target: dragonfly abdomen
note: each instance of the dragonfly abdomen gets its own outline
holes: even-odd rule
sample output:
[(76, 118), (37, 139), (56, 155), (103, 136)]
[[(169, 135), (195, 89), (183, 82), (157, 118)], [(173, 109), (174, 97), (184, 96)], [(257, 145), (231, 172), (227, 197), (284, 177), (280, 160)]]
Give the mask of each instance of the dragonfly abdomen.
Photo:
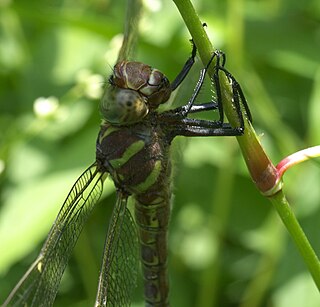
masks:
[(135, 196), (135, 216), (136, 222), (139, 228), (140, 243), (141, 249), (141, 260), (144, 279), (144, 293), (146, 306), (157, 306), (162, 307), (169, 306), (168, 295), (169, 289), (169, 285), (167, 269), (167, 257), (168, 253), (167, 240), (170, 211), (170, 206), (171, 192), (169, 179), (172, 167), (168, 164), (164, 167), (166, 172), (166, 176), (159, 176), (157, 181), (143, 193)]
[(144, 278), (144, 294), (147, 306), (169, 306), (168, 299), (169, 286), (167, 270), (167, 257), (168, 253), (167, 246), (167, 237), (170, 211), (169, 201), (170, 197), (169, 192), (165, 200), (161, 203), (154, 205), (142, 204), (137, 201), (135, 205), (135, 215), (136, 221), (139, 227), (141, 250), (141, 259)]

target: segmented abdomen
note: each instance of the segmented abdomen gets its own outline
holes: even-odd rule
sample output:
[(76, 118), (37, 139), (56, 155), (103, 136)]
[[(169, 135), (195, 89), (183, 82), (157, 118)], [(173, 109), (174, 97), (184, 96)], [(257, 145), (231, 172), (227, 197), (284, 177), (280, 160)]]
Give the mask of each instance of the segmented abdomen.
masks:
[(136, 201), (135, 208), (135, 217), (139, 230), (141, 246), (141, 259), (144, 277), (145, 291), (145, 298), (147, 306), (168, 306), (167, 246), (167, 233), (170, 211), (170, 199), (171, 195), (170, 184), (170, 175), (171, 171), (170, 160), (168, 156), (169, 147), (160, 128), (151, 124), (149, 120), (138, 124), (120, 128), (107, 124), (102, 125), (97, 142), (97, 160), (100, 167), (105, 169), (111, 174), (116, 186), (134, 197)]

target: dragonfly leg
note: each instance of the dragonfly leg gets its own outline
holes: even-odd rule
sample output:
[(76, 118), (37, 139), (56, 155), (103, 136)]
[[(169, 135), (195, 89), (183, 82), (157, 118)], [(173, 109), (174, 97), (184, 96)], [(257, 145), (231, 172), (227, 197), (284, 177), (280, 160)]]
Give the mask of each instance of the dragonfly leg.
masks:
[(181, 127), (181, 129), (177, 128), (174, 132), (175, 133), (170, 135), (172, 140), (175, 136), (184, 136), (188, 137), (199, 136), (205, 137), (206, 136), (239, 136), (243, 134), (243, 130), (240, 129), (242, 128), (234, 128), (232, 127), (228, 124), (222, 124), (222, 126), (221, 127), (213, 128), (206, 128), (208, 127), (202, 128), (204, 127), (199, 126)]
[[(224, 115), (223, 108), (220, 82), (219, 71), (223, 71), (232, 87), (232, 91), (233, 101), (238, 117), (240, 123), (240, 127), (244, 127), (244, 121), (241, 109), (241, 102), (245, 110), (246, 115), (250, 122), (252, 122), (252, 118), (250, 110), (248, 106), (247, 101), (240, 85), (232, 74), (224, 67), (226, 62), (226, 55), (221, 51), (216, 51), (215, 53), (217, 60), (215, 66), (215, 72), (213, 76), (216, 89), (217, 100), (219, 113), (220, 121), (223, 122)], [(222, 61), (221, 66), (220, 63), (221, 59)]]
[[(227, 128), (226, 135), (230, 135), (230, 130), (236, 135), (244, 129), (244, 121), (241, 108), (241, 104), (243, 105), (248, 119), (252, 122), (251, 114), (245, 97), (240, 85), (229, 71), (224, 68), (226, 61), (226, 57), (224, 53), (220, 51), (215, 51), (212, 55), (207, 65), (200, 71), (200, 75), (198, 81), (191, 97), (187, 104), (172, 111), (172, 117), (180, 118), (183, 121), (190, 113), (194, 113), (218, 109), (219, 113), (219, 119), (216, 121), (208, 121), (214, 124), (214, 129), (219, 128)], [(232, 128), (230, 125), (224, 126), (224, 115), (219, 72), (221, 71), (224, 73), (230, 83), (232, 91), (232, 98), (238, 117), (239, 123), (239, 127)], [(209, 67), (216, 56), (216, 60), (214, 68), (213, 81), (215, 85), (217, 100), (201, 104), (194, 104), (202, 87)], [(214, 131), (210, 131), (209, 134), (216, 135)], [(221, 131), (216, 132), (220, 135)], [(200, 125), (203, 126), (203, 120)], [(204, 125), (208, 127), (208, 124)]]
[(189, 112), (188, 113), (188, 114), (192, 113), (196, 113), (206, 111), (215, 110), (219, 108), (218, 103), (214, 101), (211, 102), (199, 104), (196, 104), (191, 107)]
[(218, 108), (221, 108), (221, 92), (219, 78), (218, 72), (220, 65), (220, 57), (222, 54), (223, 58), (223, 65), (225, 62), (225, 56), (224, 54), (219, 52), (220, 51), (215, 51), (212, 55), (208, 63), (204, 68), (200, 70), (200, 74), (195, 88), (191, 97), (187, 104), (182, 107), (181, 108), (185, 114), (186, 117), (188, 115), (193, 108), (195, 104), (196, 99), (198, 96), (202, 87), (208, 70), (214, 58), (217, 57), (215, 68), (215, 72), (214, 75), (216, 87), (219, 87), (216, 89), (217, 93), (217, 97), (218, 99), (216, 103), (217, 103)]
[(222, 56), (222, 66), (225, 62), (225, 55), (219, 51), (215, 51), (212, 55), (209, 61), (205, 67), (201, 69), (199, 77), (196, 86), (190, 99), (187, 104), (176, 110), (182, 112), (183, 116), (188, 116), (189, 113), (193, 113), (194, 108), (196, 108), (195, 102), (199, 94), (204, 82), (208, 69), (212, 62), (215, 57), (217, 58), (215, 66), (215, 72), (213, 77), (216, 86), (217, 98), (217, 102), (210, 102), (215, 104), (215, 109), (219, 110), (220, 121), (223, 122), (223, 112), (221, 94), (220, 84), (219, 77), (220, 59)]
[[(230, 81), (232, 88), (234, 94), (236, 92), (241, 101), (242, 104), (245, 110), (247, 117), (252, 124), (252, 117), (247, 101), (240, 85), (233, 75), (227, 70), (222, 66), (221, 65), (220, 70), (222, 70)], [(236, 104), (235, 102), (235, 107), (236, 105), (238, 115), (241, 114), (241, 108), (239, 98)]]
[[(225, 54), (220, 51), (215, 51), (213, 57), (216, 56), (215, 73), (214, 72), (213, 79), (215, 84), (217, 99), (219, 115), (219, 120), (222, 124), (224, 119), (224, 114), (223, 107), (221, 91), (220, 82), (219, 72), (220, 68), (224, 66), (226, 59)], [(240, 121), (240, 125), (243, 126), (243, 122), (242, 116), (241, 112), (239, 117), (239, 112), (238, 114)], [(222, 57), (222, 66), (220, 66), (220, 61)]]
[(222, 123), (218, 121), (212, 121), (196, 119), (188, 118), (184, 118), (178, 121), (172, 121), (166, 122), (166, 126), (165, 128), (167, 132), (169, 143), (175, 136), (185, 136), (189, 137), (194, 136), (238, 136), (243, 134), (244, 129), (241, 127), (233, 127), (228, 123)]
[(192, 48), (192, 52), (190, 57), (188, 59), (184, 65), (182, 69), (174, 80), (172, 81), (171, 86), (171, 90), (174, 91), (182, 82), (185, 78), (189, 72), (195, 61), (195, 57), (196, 55), (197, 49), (192, 39), (191, 40)]

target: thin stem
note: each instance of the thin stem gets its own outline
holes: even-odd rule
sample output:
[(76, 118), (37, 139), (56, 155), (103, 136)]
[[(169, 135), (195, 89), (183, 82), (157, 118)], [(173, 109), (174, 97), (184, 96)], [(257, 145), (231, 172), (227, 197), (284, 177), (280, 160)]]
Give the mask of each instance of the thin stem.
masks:
[(320, 145), (312, 147), (311, 147), (297, 152), (287, 157), (280, 162), (278, 163), (277, 167), (276, 167), (279, 173), (279, 177), (282, 177), (285, 172), (291, 167), (300, 163), (320, 156)]
[[(252, 178), (257, 187), (263, 195), (267, 196), (273, 204), (293, 239), (305, 262), (319, 290), (320, 290), (320, 263), (313, 249), (293, 213), (282, 191), (282, 182), (278, 171), (272, 163), (264, 151), (249, 121), (245, 120), (245, 134), (237, 137), (237, 139)], [(213, 48), (203, 28), (202, 24), (191, 3), (189, 0), (173, 0), (186, 24), (199, 51), (200, 57), (205, 66), (207, 64), (213, 51)], [(232, 105), (232, 94), (230, 86), (225, 78), (221, 77), (221, 94), (226, 115), (230, 123), (235, 126), (238, 124), (238, 117)], [(213, 73), (209, 68), (209, 74)]]
[(142, 7), (142, 0), (128, 0), (125, 25), (123, 41), (121, 48), (119, 52), (118, 58), (117, 62), (130, 59), (134, 51), (136, 44), (138, 36), (139, 24), (141, 15)]
[(318, 289), (320, 290), (320, 264), (318, 258), (311, 245), (298, 222), (286, 198), (282, 191), (281, 191), (269, 199), (274, 206), (287, 229), (294, 241), (307, 266), (308, 266), (310, 272)]

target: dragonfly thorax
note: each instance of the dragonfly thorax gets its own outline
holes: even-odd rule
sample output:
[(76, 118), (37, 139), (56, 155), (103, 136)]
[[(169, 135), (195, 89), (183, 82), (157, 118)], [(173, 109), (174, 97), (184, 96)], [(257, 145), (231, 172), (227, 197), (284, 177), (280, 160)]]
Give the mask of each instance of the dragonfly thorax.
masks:
[(150, 121), (156, 122), (156, 113), (154, 119), (148, 118), (139, 123), (129, 126), (118, 127), (107, 123), (103, 123), (97, 140), (96, 157), (99, 169), (108, 172), (111, 176), (117, 188), (139, 199), (140, 202), (154, 203), (162, 202), (164, 197), (161, 191), (167, 190), (169, 185), (168, 180), (171, 168), (169, 158), (169, 144), (166, 140), (162, 128), (158, 125), (154, 125)]

